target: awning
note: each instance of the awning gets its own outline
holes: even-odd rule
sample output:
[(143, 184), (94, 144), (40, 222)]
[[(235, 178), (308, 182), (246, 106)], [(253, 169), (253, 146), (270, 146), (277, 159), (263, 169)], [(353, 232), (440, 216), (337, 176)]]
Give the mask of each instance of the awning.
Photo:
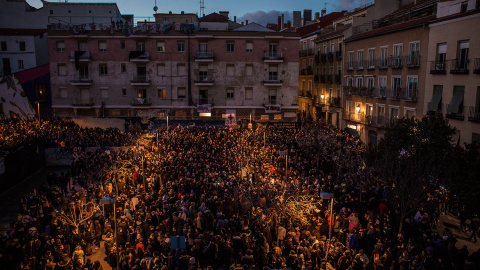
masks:
[(443, 86), (435, 86), (432, 98), (429, 104), (428, 105), (428, 111), (437, 111), (438, 107), (439, 104), (442, 99)]
[(447, 113), (450, 114), (458, 114), (460, 110), (459, 110), (464, 98), (464, 88), (462, 87), (455, 87), (452, 98), (449, 105), (448, 104)]

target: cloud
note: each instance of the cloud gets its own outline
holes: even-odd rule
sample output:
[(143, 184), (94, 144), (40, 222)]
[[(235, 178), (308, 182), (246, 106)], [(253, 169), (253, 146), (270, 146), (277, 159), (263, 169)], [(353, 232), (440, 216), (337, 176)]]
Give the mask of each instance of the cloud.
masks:
[(244, 22), (248, 19), (249, 23), (254, 22), (264, 26), (269, 23), (277, 24), (277, 18), (283, 14), (284, 14), (285, 18), (284, 19), (284, 23), (286, 23), (289, 19), (291, 22), (292, 18), (292, 13), (289, 11), (283, 11), (271, 10), (266, 12), (264, 11), (258, 11), (251, 13), (246, 13), (242, 16), (236, 19), (238, 23)]

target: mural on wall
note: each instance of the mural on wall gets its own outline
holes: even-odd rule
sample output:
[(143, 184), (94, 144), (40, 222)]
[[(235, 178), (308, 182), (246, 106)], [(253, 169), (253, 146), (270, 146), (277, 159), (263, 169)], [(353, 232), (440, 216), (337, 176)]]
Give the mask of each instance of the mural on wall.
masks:
[(0, 114), (2, 114), (7, 118), (35, 119), (36, 113), (22, 87), (17, 78), (14, 77), (14, 75), (7, 75), (0, 78)]

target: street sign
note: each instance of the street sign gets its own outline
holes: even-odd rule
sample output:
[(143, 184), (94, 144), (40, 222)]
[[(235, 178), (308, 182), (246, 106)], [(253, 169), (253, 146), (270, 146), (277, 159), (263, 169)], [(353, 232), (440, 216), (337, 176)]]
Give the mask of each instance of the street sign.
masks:
[(279, 151), (279, 155), (287, 155), (288, 153), (288, 151)]

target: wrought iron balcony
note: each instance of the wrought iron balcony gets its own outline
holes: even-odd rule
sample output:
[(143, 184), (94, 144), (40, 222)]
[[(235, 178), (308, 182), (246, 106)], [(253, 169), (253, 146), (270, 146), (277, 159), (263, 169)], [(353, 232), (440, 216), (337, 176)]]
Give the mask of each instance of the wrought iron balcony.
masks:
[(468, 70), (469, 63), (469, 59), (455, 59), (449, 61), (450, 65), (450, 74), (469, 74), (469, 68)]
[(436, 75), (437, 74), (446, 74), (446, 62), (444, 61), (430, 61), (430, 74)]

